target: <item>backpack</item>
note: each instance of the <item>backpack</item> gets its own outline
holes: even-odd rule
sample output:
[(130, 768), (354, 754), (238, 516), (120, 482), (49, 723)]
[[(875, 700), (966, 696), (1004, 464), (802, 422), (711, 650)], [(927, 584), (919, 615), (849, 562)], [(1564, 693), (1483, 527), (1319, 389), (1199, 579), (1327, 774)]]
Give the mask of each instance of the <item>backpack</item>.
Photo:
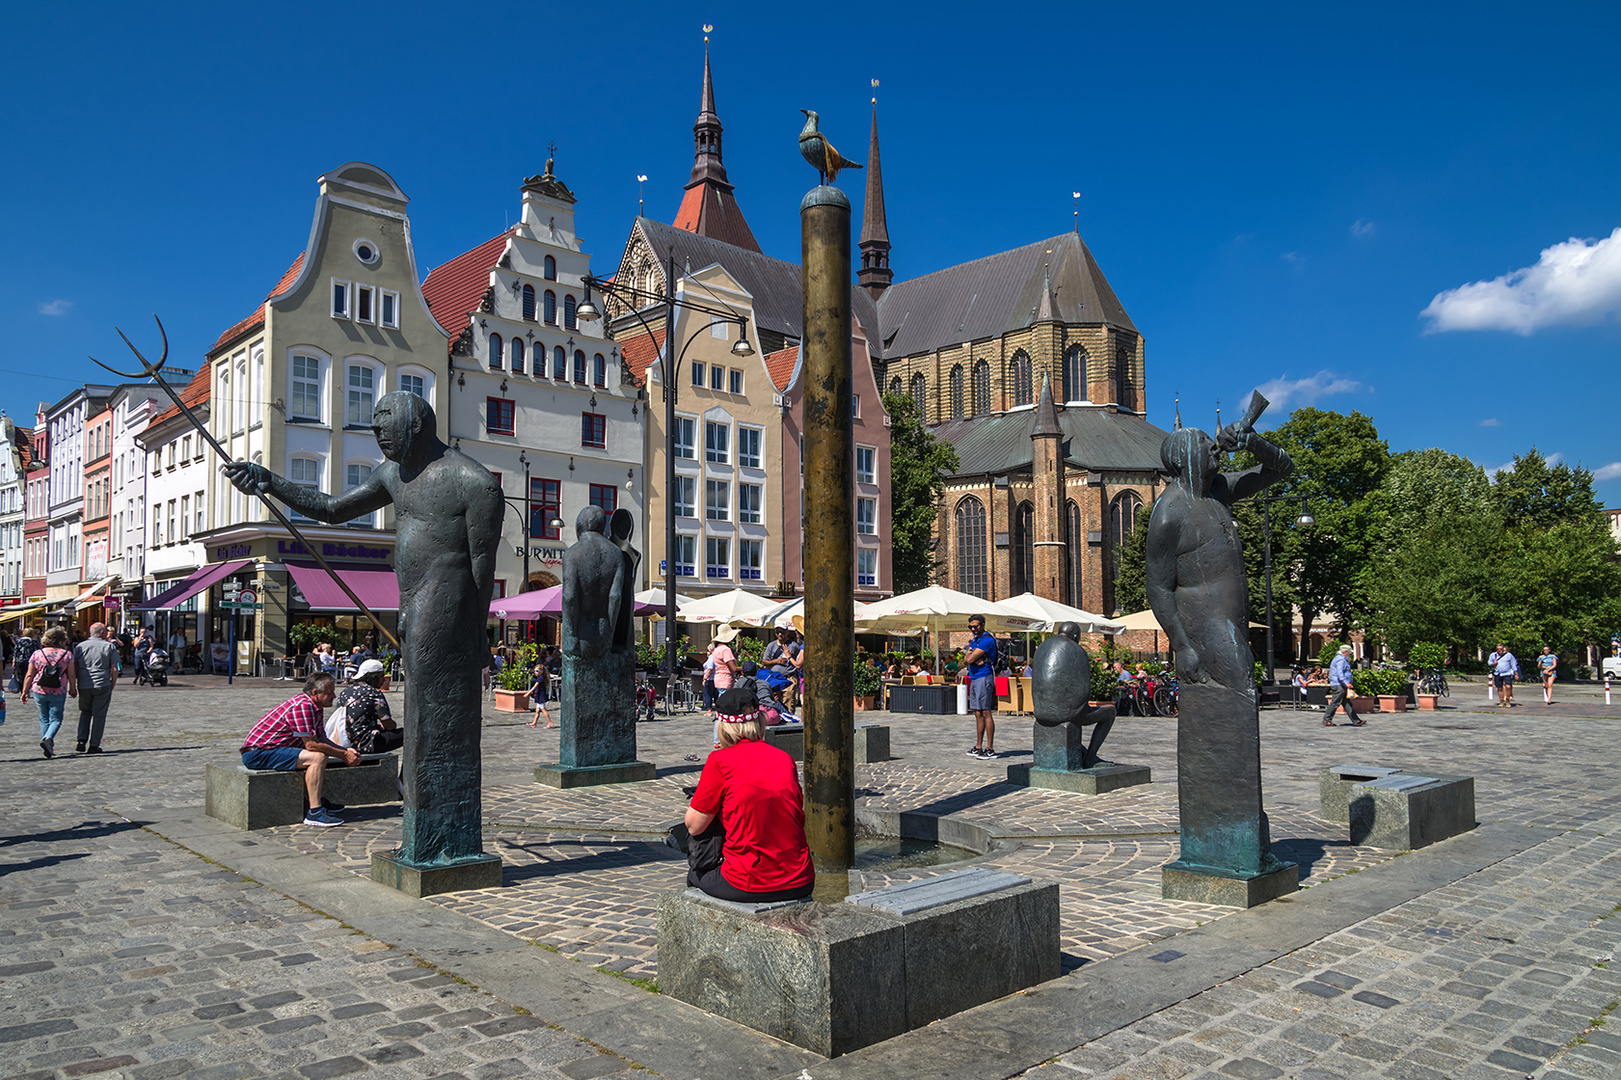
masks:
[[(60, 659), (52, 658), (47, 658), (40, 666), (35, 682), (36, 686), (52, 691), (62, 689), (65, 668)], [(57, 649), (58, 657), (62, 655), (61, 651)]]

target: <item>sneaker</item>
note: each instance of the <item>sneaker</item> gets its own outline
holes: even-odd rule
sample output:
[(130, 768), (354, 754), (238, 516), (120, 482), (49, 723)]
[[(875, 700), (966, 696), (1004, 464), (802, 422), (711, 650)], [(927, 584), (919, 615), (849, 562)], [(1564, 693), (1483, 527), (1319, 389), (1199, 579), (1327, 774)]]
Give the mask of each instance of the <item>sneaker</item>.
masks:
[(102, 748), (98, 745), (91, 745), (83, 752), (87, 754), (99, 754), (103, 753)]
[(82, 741), (75, 743), (75, 753), (86, 753), (86, 744)]
[(51, 740), (47, 739), (41, 739), (39, 744), (43, 752), (44, 758), (49, 759), (53, 757), (53, 749)]
[(976, 755), (980, 758), (986, 760), (995, 760), (998, 756), (997, 752), (990, 748), (986, 748)]
[(983, 756), (983, 752), (981, 748), (976, 746), (966, 751), (966, 756), (973, 758), (979, 758)]
[(307, 810), (303, 823), (308, 826), (325, 827), (337, 826), (344, 824), (340, 817), (323, 808)]
[(320, 801), (322, 808), (334, 814), (338, 814), (342, 812), (346, 809), (345, 805), (322, 797)]

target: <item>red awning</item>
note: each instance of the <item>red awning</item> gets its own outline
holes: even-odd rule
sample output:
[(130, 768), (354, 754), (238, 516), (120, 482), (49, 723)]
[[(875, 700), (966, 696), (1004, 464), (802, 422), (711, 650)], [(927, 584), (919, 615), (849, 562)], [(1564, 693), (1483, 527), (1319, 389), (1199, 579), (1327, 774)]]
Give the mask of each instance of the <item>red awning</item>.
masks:
[[(327, 572), (317, 567), (288, 563), (286, 567), (312, 610), (358, 611), (354, 603)], [(399, 607), (399, 594), (397, 578), (393, 570), (361, 570), (343, 569), (335, 571), (363, 602), (374, 611), (397, 611)]]
[(135, 610), (156, 610), (172, 608), (229, 576), (250, 565), (253, 560), (242, 560), (205, 566), (154, 598), (135, 606)]

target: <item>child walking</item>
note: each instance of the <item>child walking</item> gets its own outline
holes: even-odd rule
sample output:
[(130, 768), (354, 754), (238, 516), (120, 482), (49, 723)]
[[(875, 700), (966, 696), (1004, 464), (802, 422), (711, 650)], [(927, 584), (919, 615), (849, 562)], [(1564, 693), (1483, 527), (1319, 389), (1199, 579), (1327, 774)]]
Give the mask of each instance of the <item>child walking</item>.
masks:
[(551, 729), (557, 726), (552, 720), (546, 707), (549, 679), (549, 674), (544, 663), (536, 663), (532, 673), (532, 684), (529, 689), (529, 694), (535, 705), (535, 715), (527, 726), (536, 727), (542, 716), (546, 718), (545, 728)]

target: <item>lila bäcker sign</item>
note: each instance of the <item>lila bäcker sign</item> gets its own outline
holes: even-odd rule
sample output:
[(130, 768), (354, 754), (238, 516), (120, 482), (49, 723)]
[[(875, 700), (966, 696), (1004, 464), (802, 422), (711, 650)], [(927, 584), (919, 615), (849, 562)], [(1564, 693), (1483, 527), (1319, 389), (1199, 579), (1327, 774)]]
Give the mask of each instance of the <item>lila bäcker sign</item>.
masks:
[[(353, 559), (388, 559), (392, 549), (339, 543), (322, 543), (321, 551), (322, 557)], [(214, 557), (218, 560), (252, 557), (252, 548), (247, 543), (214, 548)], [(277, 554), (284, 556), (301, 556), (310, 554), (301, 542), (284, 540), (277, 543)]]

